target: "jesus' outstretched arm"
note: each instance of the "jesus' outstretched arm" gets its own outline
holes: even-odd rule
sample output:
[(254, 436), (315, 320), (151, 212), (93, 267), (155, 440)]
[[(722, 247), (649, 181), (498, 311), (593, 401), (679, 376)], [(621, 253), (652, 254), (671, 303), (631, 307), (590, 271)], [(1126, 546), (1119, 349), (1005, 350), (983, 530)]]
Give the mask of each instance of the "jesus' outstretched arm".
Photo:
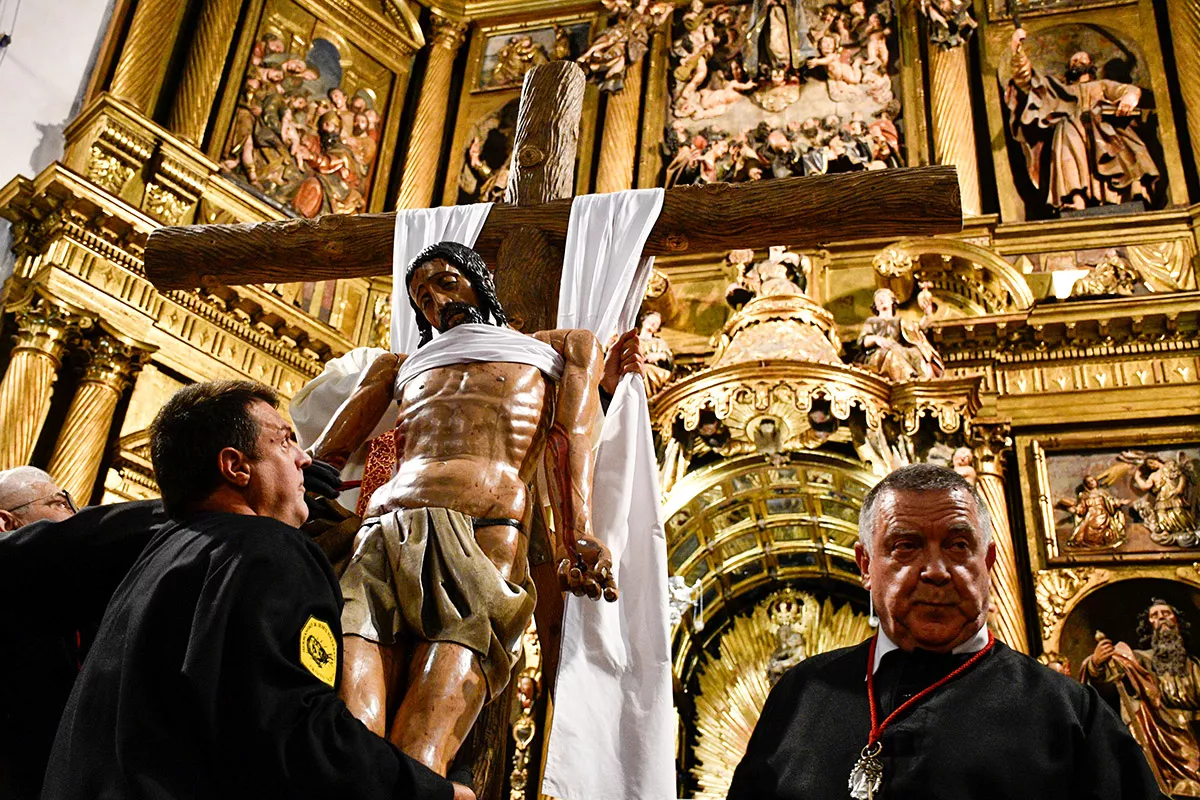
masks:
[(314, 457), (341, 469), (352, 454), (365, 443), (394, 399), (394, 389), (397, 373), (406, 356), (385, 352), (370, 366), (353, 394), (343, 404), (313, 447), (312, 453)]

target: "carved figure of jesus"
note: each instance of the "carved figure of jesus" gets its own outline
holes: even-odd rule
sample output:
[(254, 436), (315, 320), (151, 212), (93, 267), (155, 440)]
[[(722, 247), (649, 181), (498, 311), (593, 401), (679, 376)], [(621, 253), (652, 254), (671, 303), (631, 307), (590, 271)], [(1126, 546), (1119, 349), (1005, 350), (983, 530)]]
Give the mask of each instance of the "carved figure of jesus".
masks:
[(410, 265), (405, 281), (423, 339), (414, 355), (384, 354), (373, 364), (314, 448), (317, 456), (338, 466), (362, 444), (392, 401), (399, 406), (396, 436), (397, 468), (393, 478), (374, 493), (356, 540), (354, 556), (343, 577), (345, 653), (342, 695), (354, 716), (412, 756), (444, 776), (485, 701), (497, 696), (507, 684), (535, 603), (527, 556), (532, 483), (543, 458), (557, 527), (563, 541), (557, 552), (561, 587), (577, 594), (617, 599), (610, 554), (592, 535), (590, 504), (593, 464), (592, 431), (599, 418), (598, 386), (604, 361), (594, 334), (583, 330), (554, 330), (526, 336), (511, 329), (496, 297), (491, 273), (477, 253), (461, 244), (446, 242), (426, 248)]

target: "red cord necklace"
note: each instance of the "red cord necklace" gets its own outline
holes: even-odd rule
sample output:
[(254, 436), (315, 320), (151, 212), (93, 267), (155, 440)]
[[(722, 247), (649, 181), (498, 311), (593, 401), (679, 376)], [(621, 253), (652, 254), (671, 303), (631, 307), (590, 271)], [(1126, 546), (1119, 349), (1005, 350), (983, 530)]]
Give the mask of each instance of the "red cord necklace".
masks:
[(871, 720), (871, 728), (868, 741), (850, 775), (849, 784), (850, 795), (855, 800), (873, 800), (882, 783), (883, 766), (878, 757), (882, 749), (881, 740), (885, 729), (896, 718), (931, 694), (971, 668), (993, 648), (996, 639), (989, 629), (987, 644), (964, 663), (899, 706), (880, 723), (874, 688), (874, 674), (875, 656), (878, 636), (872, 639), (869, 650), (867, 665), (867, 686)]

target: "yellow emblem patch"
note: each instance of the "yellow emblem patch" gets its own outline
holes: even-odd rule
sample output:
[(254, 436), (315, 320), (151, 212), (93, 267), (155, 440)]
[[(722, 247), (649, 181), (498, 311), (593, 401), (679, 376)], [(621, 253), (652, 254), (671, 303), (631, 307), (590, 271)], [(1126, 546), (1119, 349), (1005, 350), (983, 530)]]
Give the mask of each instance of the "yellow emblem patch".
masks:
[(311, 615), (301, 630), (300, 639), (300, 663), (317, 678), (332, 687), (335, 685), (337, 666), (337, 642), (329, 625)]

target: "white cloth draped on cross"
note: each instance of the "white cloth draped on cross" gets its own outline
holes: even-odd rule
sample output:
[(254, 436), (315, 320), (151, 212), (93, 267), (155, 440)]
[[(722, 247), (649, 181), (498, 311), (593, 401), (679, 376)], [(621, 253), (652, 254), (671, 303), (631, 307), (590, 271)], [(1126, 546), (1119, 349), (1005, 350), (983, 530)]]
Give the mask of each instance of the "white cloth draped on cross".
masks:
[[(627, 375), (621, 380), (604, 421), (597, 451), (592, 505), (594, 534), (611, 549), (621, 598), (613, 604), (569, 596), (565, 607), (561, 656), (542, 791), (565, 800), (664, 800), (676, 797), (673, 758), (674, 727), (666, 598), (666, 551), (647, 398), (641, 376)], [(634, 326), (653, 260), (639, 256), (663, 205), (664, 190), (652, 189), (576, 197), (571, 209), (558, 307), (558, 327), (590, 329), (602, 341)], [(407, 265), (428, 245), (447, 240), (473, 246), (490, 212), (491, 204), (398, 211), (395, 234), (391, 339), (395, 353), (415, 353), (419, 339), (414, 312), (403, 289)], [(291, 411), (303, 444), (313, 442), (352, 390), (347, 371), (361, 360), (348, 355), (335, 364), (333, 377), (320, 376), (297, 395)]]

